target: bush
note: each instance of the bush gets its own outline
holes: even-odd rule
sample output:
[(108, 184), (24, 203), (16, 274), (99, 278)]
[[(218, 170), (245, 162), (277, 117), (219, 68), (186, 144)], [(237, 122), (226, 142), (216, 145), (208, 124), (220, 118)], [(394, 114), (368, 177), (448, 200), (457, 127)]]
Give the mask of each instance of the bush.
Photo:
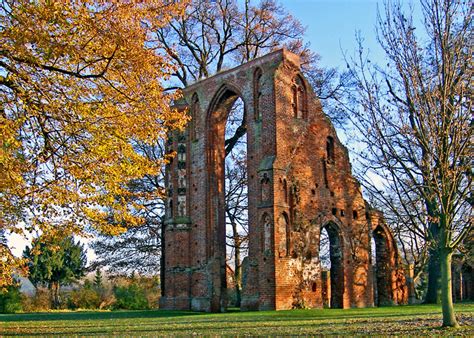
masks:
[(5, 290), (0, 292), (0, 313), (12, 313), (19, 312), (23, 310), (22, 301), (22, 296), (17, 285), (12, 285)]
[(134, 283), (127, 286), (115, 286), (113, 291), (116, 299), (114, 306), (115, 309), (140, 310), (149, 309), (149, 305), (145, 293), (144, 289)]
[(50, 310), (51, 306), (51, 301), (50, 294), (49, 290), (42, 288), (37, 288), (35, 295), (30, 297), (26, 296), (23, 297), (23, 310), (26, 312), (37, 312), (46, 311)]
[(149, 308), (158, 308), (159, 306), (159, 300), (161, 295), (160, 288), (160, 282), (158, 277), (140, 277), (138, 284), (143, 288), (148, 302)]
[(101, 298), (97, 291), (91, 288), (84, 287), (77, 290), (73, 290), (70, 294), (68, 300), (68, 307), (71, 309), (96, 309), (100, 307), (101, 302)]

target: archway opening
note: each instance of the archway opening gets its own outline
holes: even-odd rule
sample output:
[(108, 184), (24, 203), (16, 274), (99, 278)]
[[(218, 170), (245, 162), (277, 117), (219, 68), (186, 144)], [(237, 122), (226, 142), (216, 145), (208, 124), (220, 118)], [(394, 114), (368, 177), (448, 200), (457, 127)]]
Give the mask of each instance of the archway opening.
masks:
[(370, 261), (372, 272), (373, 280), (372, 285), (373, 283), (373, 293), (374, 305), (377, 306), (378, 304), (378, 299), (377, 280), (377, 276), (376, 255), (376, 245), (375, 240), (372, 235), (370, 241), (371, 247), (370, 256), (371, 254)]
[(225, 170), (224, 174), (225, 186), (225, 207), (226, 229), (226, 273), (228, 306), (233, 307), (240, 307), (241, 302), (242, 280), (242, 264), (243, 260), (248, 254), (248, 196), (247, 173), (247, 143), (246, 122), (247, 118), (244, 103), (241, 98), (237, 98), (229, 110), (226, 122), (225, 131)]
[(333, 308), (343, 308), (344, 282), (344, 271), (343, 258), (342, 239), (339, 228), (333, 223), (329, 223), (321, 229), (320, 240), (320, 257), (322, 284), (322, 294), (323, 306)]
[(374, 303), (378, 306), (391, 305), (393, 302), (391, 288), (391, 277), (390, 254), (387, 237), (382, 227), (378, 226), (373, 232), (372, 247), (372, 255), (375, 255), (374, 273), (375, 277), (374, 290)]
[(321, 268), (321, 289), (323, 308), (331, 308), (331, 280), (330, 271), (331, 267), (330, 254), (330, 247), (329, 236), (325, 227), (321, 229), (320, 237), (319, 256)]

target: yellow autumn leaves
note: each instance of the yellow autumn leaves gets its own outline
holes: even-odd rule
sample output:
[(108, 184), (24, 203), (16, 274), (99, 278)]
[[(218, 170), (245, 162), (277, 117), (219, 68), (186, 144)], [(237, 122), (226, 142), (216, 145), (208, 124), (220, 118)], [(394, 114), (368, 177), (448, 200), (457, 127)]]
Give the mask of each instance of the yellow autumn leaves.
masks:
[(30, 229), (52, 234), (87, 234), (91, 226), (106, 233), (115, 234), (142, 221), (135, 211), (140, 205), (126, 183), (144, 176), (156, 174), (163, 163), (152, 161), (135, 150), (134, 143), (152, 144), (163, 138), (169, 130), (183, 128), (186, 122), (185, 114), (170, 109), (170, 103), (175, 97), (164, 92), (162, 86), (173, 70), (166, 58), (157, 54), (153, 30), (167, 24), (168, 20), (183, 12), (183, 2), (157, 1), (135, 2), (73, 1), (21, 1), (1, 2), (0, 19), (2, 26), (0, 33), (0, 213), (1, 227), (18, 232), (22, 223)]

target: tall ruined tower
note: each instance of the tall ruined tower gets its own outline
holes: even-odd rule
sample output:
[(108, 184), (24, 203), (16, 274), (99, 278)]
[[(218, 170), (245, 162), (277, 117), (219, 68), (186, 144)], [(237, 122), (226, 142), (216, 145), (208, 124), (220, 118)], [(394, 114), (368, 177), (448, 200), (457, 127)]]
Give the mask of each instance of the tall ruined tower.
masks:
[[(379, 302), (403, 302), (406, 297), (406, 289), (393, 237), (376, 212), (371, 211), (364, 200), (358, 183), (352, 176), (347, 150), (340, 142), (330, 121), (322, 111), (320, 103), (300, 71), (299, 57), (285, 50), (279, 50), (193, 84), (184, 89), (184, 99), (192, 119), (185, 132), (174, 135), (167, 146), (177, 154), (167, 171), (168, 198), (163, 237), (163, 271), (161, 307), (169, 309), (190, 309), (200, 311), (223, 311), (226, 306), (224, 163), (225, 159), (224, 136), (227, 117), (234, 102), (239, 97), (243, 100), (247, 118), (247, 156), (249, 219), (249, 254), (245, 263), (241, 309), (287, 309), (304, 306), (321, 307), (325, 304), (340, 308), (372, 306), (374, 302), (373, 280), (377, 279)], [(319, 259), (319, 237), (324, 227), (329, 235), (331, 267), (330, 273), (323, 276)], [(372, 234), (376, 237), (377, 255), (377, 276), (373, 278), (370, 243)]]

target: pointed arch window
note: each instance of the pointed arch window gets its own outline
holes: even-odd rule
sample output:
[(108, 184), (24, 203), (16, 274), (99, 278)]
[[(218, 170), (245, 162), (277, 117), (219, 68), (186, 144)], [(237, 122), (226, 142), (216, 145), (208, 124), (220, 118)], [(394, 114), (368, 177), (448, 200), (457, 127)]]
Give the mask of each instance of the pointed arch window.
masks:
[(306, 87), (304, 81), (300, 75), (296, 75), (292, 89), (293, 103), (293, 113), (295, 118), (302, 119), (307, 119), (307, 96)]
[(262, 105), (261, 106), (262, 90), (262, 70), (259, 68), (257, 68), (254, 73), (254, 79), (253, 83), (254, 87), (254, 118), (257, 122), (258, 121), (262, 119), (261, 109)]
[(291, 234), (290, 223), (288, 215), (284, 212), (283, 211), (283, 216), (285, 224), (285, 230), (284, 228), (285, 234), (285, 242), (286, 256), (290, 256), (289, 255), (291, 249), (290, 247), (291, 241)]
[(290, 233), (291, 231), (289, 222), (289, 218), (286, 212), (282, 212), (278, 218), (278, 227), (277, 229), (279, 234), (278, 239), (279, 240), (278, 245), (278, 253), (280, 258), (288, 257), (290, 252)]
[(270, 200), (270, 188), (271, 190), (270, 183), (270, 178), (269, 178), (267, 173), (264, 173), (262, 178), (260, 182), (261, 182), (261, 202), (264, 202)]
[(327, 139), (326, 145), (327, 159), (328, 163), (334, 163), (335, 159), (334, 146), (334, 139), (332, 136), (328, 136)]
[(192, 97), (191, 104), (191, 109), (190, 113), (191, 117), (191, 120), (189, 124), (189, 130), (190, 140), (192, 141), (196, 139), (196, 120), (199, 115), (199, 98), (198, 96), (195, 92)]
[(262, 224), (261, 233), (262, 235), (261, 240), (261, 244), (262, 252), (267, 253), (269, 253), (272, 247), (272, 225), (270, 216), (266, 213), (265, 213), (262, 218)]

